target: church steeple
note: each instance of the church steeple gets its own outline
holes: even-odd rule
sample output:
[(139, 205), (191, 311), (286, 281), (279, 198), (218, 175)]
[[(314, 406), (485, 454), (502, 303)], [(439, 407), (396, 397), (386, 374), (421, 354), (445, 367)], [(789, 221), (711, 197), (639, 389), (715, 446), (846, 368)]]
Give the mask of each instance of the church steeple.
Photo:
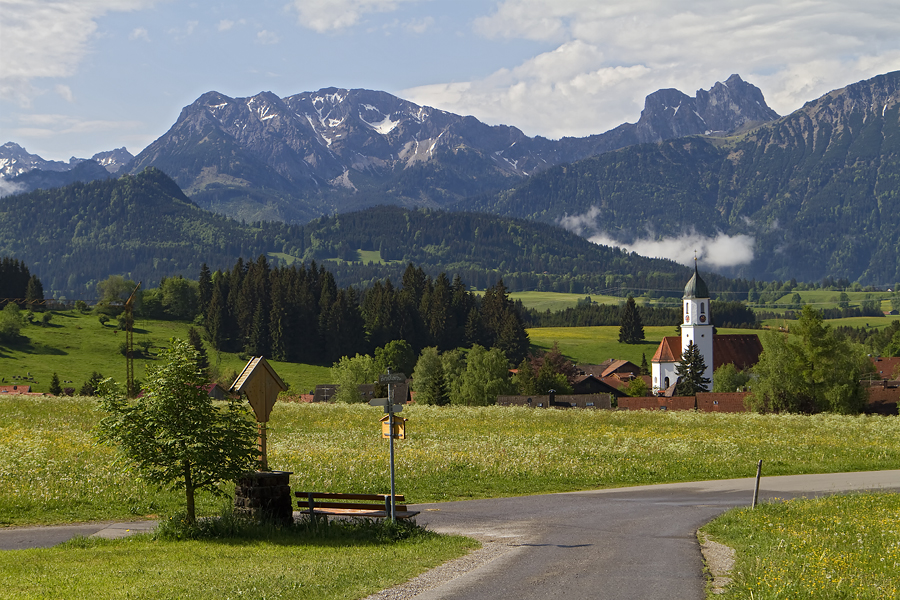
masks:
[(697, 259), (695, 256), (695, 270), (694, 274), (685, 287), (684, 292), (683, 299), (701, 299), (699, 298), (709, 299), (709, 294), (708, 289), (705, 283), (699, 275), (697, 263)]
[(690, 343), (694, 344), (703, 356), (707, 369), (704, 376), (712, 381), (713, 372), (713, 329), (710, 308), (710, 298), (708, 288), (700, 276), (697, 264), (697, 259), (695, 256), (695, 272), (685, 287), (683, 298), (684, 320), (681, 327), (682, 339), (682, 353), (686, 350)]

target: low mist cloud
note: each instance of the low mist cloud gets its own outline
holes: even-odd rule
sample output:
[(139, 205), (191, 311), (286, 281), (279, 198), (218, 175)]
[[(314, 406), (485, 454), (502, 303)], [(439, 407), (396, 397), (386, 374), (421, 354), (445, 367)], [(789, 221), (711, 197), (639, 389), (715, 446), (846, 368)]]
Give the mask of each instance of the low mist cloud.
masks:
[(695, 255), (702, 261), (703, 265), (713, 269), (733, 267), (749, 263), (754, 259), (754, 238), (747, 235), (730, 236), (721, 232), (714, 237), (707, 237), (695, 232), (691, 232), (677, 237), (654, 239), (639, 239), (629, 244), (619, 242), (604, 234), (592, 236), (588, 240), (598, 244), (621, 248), (647, 257), (671, 259), (681, 264), (690, 265)]
[(25, 186), (23, 184), (11, 182), (1, 177), (0, 178), (0, 197), (4, 197), (10, 195), (15, 194), (24, 190)]

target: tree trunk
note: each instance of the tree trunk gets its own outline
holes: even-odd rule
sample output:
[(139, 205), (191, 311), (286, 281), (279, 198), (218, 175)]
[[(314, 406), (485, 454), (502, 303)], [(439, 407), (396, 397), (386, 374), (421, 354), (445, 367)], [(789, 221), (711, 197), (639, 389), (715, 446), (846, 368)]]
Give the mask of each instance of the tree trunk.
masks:
[(187, 461), (183, 461), (183, 467), (185, 482), (186, 503), (187, 519), (190, 524), (194, 524), (196, 521), (194, 495), (194, 486), (192, 480), (192, 475), (190, 463)]

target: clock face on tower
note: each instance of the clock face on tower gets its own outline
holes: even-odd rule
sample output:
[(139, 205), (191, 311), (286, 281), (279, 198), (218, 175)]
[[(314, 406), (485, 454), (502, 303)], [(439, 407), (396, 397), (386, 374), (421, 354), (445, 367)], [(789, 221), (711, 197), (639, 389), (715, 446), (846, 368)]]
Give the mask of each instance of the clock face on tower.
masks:
[(685, 323), (689, 323), (690, 322), (690, 318), (689, 314), (685, 314)]
[(705, 323), (706, 321), (706, 317), (705, 315), (701, 315), (699, 319), (701, 323)]

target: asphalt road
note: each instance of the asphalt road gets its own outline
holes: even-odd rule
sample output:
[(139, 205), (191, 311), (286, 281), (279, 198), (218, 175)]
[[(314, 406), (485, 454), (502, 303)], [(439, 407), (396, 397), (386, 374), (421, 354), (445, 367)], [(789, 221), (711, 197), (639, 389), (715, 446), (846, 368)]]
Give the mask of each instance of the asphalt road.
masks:
[[(743, 479), (640, 487), (572, 493), (422, 505), (415, 507), (423, 512), (416, 520), (433, 530), (505, 541), (512, 549), (502, 556), (439, 587), (416, 596), (417, 600), (544, 599), (703, 600), (706, 581), (695, 530), (730, 507), (751, 505), (754, 479)], [(900, 470), (860, 473), (762, 478), (759, 501), (775, 498), (812, 497), (838, 492), (869, 489), (900, 491)]]
[[(592, 599), (615, 600), (703, 600), (706, 581), (695, 530), (730, 507), (750, 505), (754, 479), (744, 479), (650, 486), (533, 496), (415, 505), (422, 513), (416, 521), (438, 532), (456, 533), (503, 542), (510, 549), (494, 560), (416, 596), (416, 600), (497, 600)], [(762, 477), (759, 501), (776, 498), (810, 497), (855, 490), (900, 490), (900, 470), (859, 473)], [(68, 526), (0, 528), (0, 550), (52, 546), (80, 534), (113, 538), (154, 527), (155, 522), (97, 523)]]

